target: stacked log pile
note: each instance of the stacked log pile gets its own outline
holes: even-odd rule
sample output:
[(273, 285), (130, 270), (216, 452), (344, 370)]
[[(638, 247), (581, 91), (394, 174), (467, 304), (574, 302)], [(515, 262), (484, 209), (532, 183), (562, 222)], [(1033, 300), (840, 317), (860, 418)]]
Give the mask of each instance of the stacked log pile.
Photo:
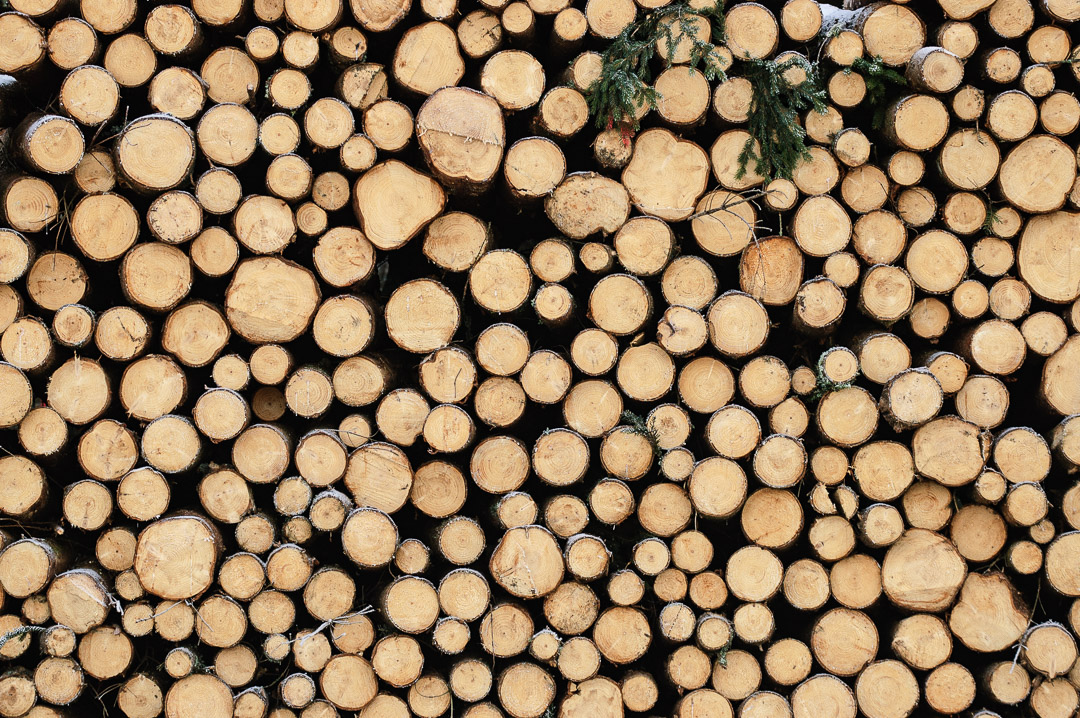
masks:
[(0, 29), (0, 717), (203, 718), (620, 718), (627, 713), (695, 718), (899, 718), (938, 715), (1071, 717), (1080, 707), (1080, 158), (1077, 0), (956, 0), (885, 2), (658, 0), (242, 0), (6, 0)]

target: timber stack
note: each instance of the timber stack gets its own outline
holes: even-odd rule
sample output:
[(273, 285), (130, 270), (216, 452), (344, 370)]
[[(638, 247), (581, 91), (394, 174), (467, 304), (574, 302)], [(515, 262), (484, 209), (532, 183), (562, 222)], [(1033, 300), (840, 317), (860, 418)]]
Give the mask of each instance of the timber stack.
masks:
[(410, 718), (829, 718), (933, 716), (1072, 718), (1080, 708), (1080, 99), (1078, 0), (781, 1), (635, 0), (5, 0), (0, 30), (0, 718)]

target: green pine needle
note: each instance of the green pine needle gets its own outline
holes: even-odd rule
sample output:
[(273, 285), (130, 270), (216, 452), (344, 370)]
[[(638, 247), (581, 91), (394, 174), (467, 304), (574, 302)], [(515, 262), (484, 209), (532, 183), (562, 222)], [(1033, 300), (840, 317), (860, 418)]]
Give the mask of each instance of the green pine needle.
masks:
[[(742, 179), (752, 159), (756, 174), (772, 179), (779, 178), (791, 179), (796, 168), (801, 161), (810, 160), (810, 154), (805, 142), (806, 132), (799, 122), (799, 113), (811, 108), (820, 113), (826, 112), (825, 93), (821, 87), (816, 66), (799, 55), (778, 63), (767, 59), (750, 59), (743, 61), (744, 75), (751, 83), (753, 90), (748, 125), (749, 137), (738, 159), (739, 168), (736, 178)], [(786, 70), (800, 68), (806, 73), (806, 80), (793, 86), (785, 76)]]
[(831, 392), (850, 387), (852, 383), (851, 381), (841, 382), (835, 382), (828, 378), (825, 372), (824, 363), (830, 351), (825, 351), (818, 359), (816, 371), (816, 384), (814, 388), (810, 393), (808, 397), (809, 401), (817, 401), (827, 394)]
[(660, 441), (659, 435), (657, 431), (648, 425), (647, 420), (628, 410), (624, 410), (621, 415), (621, 420), (629, 425), (629, 430), (633, 433), (643, 436), (650, 442), (655, 457), (658, 459), (662, 452), (659, 441)]
[[(602, 129), (620, 126), (638, 130), (637, 112), (643, 107), (655, 110), (660, 96), (650, 84), (653, 78), (650, 63), (656, 55), (659, 42), (663, 41), (670, 50), (686, 39), (691, 43), (689, 67), (692, 73), (700, 66), (708, 80), (725, 79), (724, 71), (716, 52), (718, 45), (697, 38), (695, 20), (702, 17), (711, 23), (713, 40), (722, 44), (722, 4), (702, 10), (691, 9), (686, 0), (680, 1), (649, 11), (623, 30), (602, 53), (602, 66), (600, 78), (586, 92), (590, 114), (595, 118), (596, 125)], [(665, 67), (671, 66), (670, 61), (665, 60)]]
[(908, 83), (904, 75), (885, 65), (878, 55), (870, 60), (862, 57), (856, 59), (851, 66), (845, 69), (845, 74), (849, 74), (854, 71), (861, 75), (864, 79), (867, 91), (864, 100), (874, 110), (872, 125), (874, 129), (879, 129), (884, 125), (885, 109), (894, 98), (899, 88), (907, 87)]
[(983, 233), (992, 234), (995, 225), (1004, 221), (992, 205), (988, 203), (986, 217), (982, 226)]
[(45, 627), (29, 625), (20, 626), (9, 631), (0, 636), (0, 650), (10, 641), (26, 635), (30, 633), (36, 633), (46, 631)]

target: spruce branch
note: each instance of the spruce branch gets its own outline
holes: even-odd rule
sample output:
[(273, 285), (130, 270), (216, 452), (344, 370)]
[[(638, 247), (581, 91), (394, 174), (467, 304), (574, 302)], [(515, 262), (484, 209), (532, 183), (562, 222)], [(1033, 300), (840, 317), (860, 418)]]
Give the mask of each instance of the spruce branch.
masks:
[(44, 632), (46, 628), (41, 626), (29, 625), (20, 626), (9, 631), (0, 636), (0, 650), (10, 641), (32, 633)]
[(864, 78), (866, 89), (865, 100), (873, 110), (872, 127), (879, 130), (884, 124), (885, 110), (897, 88), (907, 87), (908, 83), (904, 75), (885, 65), (880, 56), (876, 56), (869, 60), (863, 57), (856, 58), (852, 65), (844, 70), (845, 74), (856, 72)]
[(820, 355), (816, 367), (816, 384), (814, 388), (810, 393), (808, 397), (810, 401), (817, 401), (827, 394), (831, 392), (850, 387), (853, 381), (839, 382), (834, 382), (827, 375), (825, 369), (825, 363), (829, 350)]
[(995, 225), (1004, 221), (992, 205), (988, 201), (987, 206), (987, 212), (982, 227), (982, 231), (987, 234), (993, 234)]
[(729, 665), (727, 660), (728, 654), (732, 647), (734, 636), (734, 630), (730, 630), (727, 642), (720, 649), (717, 653), (717, 660), (720, 666), (725, 668)]
[[(669, 55), (683, 42), (690, 42), (689, 70), (692, 74), (700, 67), (709, 81), (725, 79), (724, 69), (717, 45), (723, 42), (722, 3), (704, 9), (692, 9), (686, 0), (679, 1), (648, 11), (621, 32), (602, 53), (601, 77), (586, 91), (589, 110), (599, 129), (610, 129), (618, 125), (629, 131), (636, 131), (639, 126), (637, 115), (641, 108), (656, 109), (660, 94), (650, 85), (653, 79), (650, 65), (662, 45)], [(697, 33), (699, 19), (707, 20), (712, 28), (711, 41), (701, 39)], [(664, 68), (671, 67), (670, 58), (664, 58)]]
[[(738, 158), (739, 166), (736, 178), (741, 180), (753, 159), (755, 173), (770, 179), (780, 178), (791, 179), (798, 163), (811, 157), (805, 142), (806, 133), (799, 121), (800, 112), (812, 108), (819, 113), (825, 113), (825, 92), (821, 87), (816, 65), (799, 55), (779, 62), (767, 59), (748, 59), (743, 61), (744, 75), (753, 88), (748, 124), (749, 138)], [(806, 77), (802, 82), (793, 85), (788, 76), (788, 70), (802, 70)]]
[(629, 425), (629, 432), (645, 437), (649, 442), (653, 450), (654, 457), (659, 458), (662, 453), (660, 445), (660, 438), (658, 432), (648, 424), (648, 420), (628, 410), (624, 410), (621, 415), (621, 420)]

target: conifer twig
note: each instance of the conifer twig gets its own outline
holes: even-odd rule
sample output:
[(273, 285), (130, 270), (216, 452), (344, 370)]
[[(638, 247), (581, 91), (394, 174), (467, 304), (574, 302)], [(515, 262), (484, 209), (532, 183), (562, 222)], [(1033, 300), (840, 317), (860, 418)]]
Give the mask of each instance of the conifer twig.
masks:
[[(600, 129), (619, 126), (632, 132), (639, 128), (637, 115), (642, 107), (655, 109), (660, 96), (650, 84), (653, 80), (650, 65), (662, 42), (671, 54), (684, 41), (690, 41), (689, 72), (695, 72), (699, 66), (709, 81), (726, 79), (716, 44), (723, 43), (722, 2), (710, 8), (694, 9), (684, 0), (679, 1), (650, 11), (622, 31), (603, 52), (600, 78), (587, 90), (589, 111)], [(711, 22), (713, 42), (701, 39), (697, 34), (697, 18)], [(670, 59), (665, 59), (665, 68), (671, 66)]]
[[(821, 87), (816, 66), (798, 55), (778, 63), (767, 59), (744, 59), (745, 75), (752, 85), (752, 97), (748, 123), (749, 137), (738, 159), (740, 166), (735, 178), (742, 179), (752, 159), (755, 173), (770, 179), (780, 178), (791, 179), (799, 162), (810, 157), (809, 151), (805, 144), (806, 132), (799, 122), (799, 112), (811, 108), (820, 113), (825, 113), (825, 93)], [(792, 84), (787, 75), (788, 71), (801, 69), (805, 73), (806, 79), (797, 84)]]
[(885, 65), (879, 55), (869, 60), (863, 57), (856, 58), (852, 64), (844, 70), (845, 74), (849, 74), (854, 71), (861, 75), (864, 79), (866, 87), (866, 95), (864, 100), (873, 110), (872, 127), (880, 130), (884, 123), (885, 109), (895, 93), (894, 88), (907, 87), (908, 83), (904, 75)]

